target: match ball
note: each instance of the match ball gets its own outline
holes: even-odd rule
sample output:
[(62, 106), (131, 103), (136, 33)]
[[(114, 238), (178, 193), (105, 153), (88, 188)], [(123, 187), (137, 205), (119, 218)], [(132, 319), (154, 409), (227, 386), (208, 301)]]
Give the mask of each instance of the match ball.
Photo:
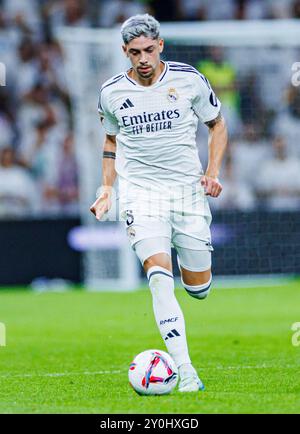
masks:
[(168, 394), (176, 387), (178, 379), (178, 370), (172, 357), (167, 353), (163, 351), (152, 349), (154, 350), (147, 350), (140, 353), (136, 356), (130, 365), (128, 373), (129, 381), (130, 384), (137, 393), (141, 395), (163, 395)]

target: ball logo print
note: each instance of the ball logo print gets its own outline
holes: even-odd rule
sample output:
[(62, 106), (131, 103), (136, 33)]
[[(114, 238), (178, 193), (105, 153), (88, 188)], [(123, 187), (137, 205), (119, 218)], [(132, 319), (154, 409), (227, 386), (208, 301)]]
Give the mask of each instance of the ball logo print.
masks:
[(131, 364), (130, 363), (128, 374), (130, 384), (137, 393), (141, 395), (160, 395), (169, 394), (174, 389), (177, 384), (178, 378), (178, 373), (177, 368), (173, 360), (169, 354), (163, 351), (155, 350), (146, 350), (136, 356)]
[(292, 345), (295, 347), (299, 347), (300, 345), (300, 322), (296, 322), (292, 325), (291, 330), (295, 332), (292, 336)]
[[(165, 359), (163, 358), (159, 352), (155, 352), (153, 357), (148, 368), (142, 381), (142, 385), (147, 388), (149, 388), (150, 383), (163, 383), (167, 384), (177, 375), (172, 370)], [(161, 377), (157, 377), (152, 375), (153, 369), (157, 366), (160, 361), (163, 363), (166, 369), (169, 376), (169, 377), (165, 378)]]

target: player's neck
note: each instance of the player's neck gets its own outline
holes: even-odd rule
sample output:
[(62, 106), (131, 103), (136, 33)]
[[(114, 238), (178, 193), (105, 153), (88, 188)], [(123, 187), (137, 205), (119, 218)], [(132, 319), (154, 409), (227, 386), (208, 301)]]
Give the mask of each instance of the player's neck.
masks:
[(155, 84), (158, 79), (162, 73), (165, 67), (165, 65), (161, 60), (160, 62), (154, 73), (152, 77), (146, 79), (142, 79), (132, 68), (128, 73), (129, 77), (136, 81), (139, 84), (146, 87)]

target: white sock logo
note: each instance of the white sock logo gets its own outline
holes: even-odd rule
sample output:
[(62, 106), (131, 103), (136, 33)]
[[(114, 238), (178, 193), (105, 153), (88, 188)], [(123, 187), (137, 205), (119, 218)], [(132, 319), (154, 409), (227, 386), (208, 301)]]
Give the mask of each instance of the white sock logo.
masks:
[(169, 339), (170, 338), (176, 337), (181, 335), (179, 333), (176, 329), (172, 329), (171, 332), (169, 332), (165, 338), (165, 341)]
[(172, 322), (176, 322), (178, 319), (178, 317), (173, 317), (175, 318), (170, 318), (165, 320), (161, 320), (160, 323), (160, 325), (164, 325), (164, 324)]

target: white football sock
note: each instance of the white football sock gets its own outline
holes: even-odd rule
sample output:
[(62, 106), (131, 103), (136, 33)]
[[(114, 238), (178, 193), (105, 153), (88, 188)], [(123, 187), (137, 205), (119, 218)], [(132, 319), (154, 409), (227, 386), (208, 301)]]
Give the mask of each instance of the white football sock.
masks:
[(181, 365), (179, 369), (179, 374), (180, 378), (182, 378), (188, 376), (192, 374), (197, 374), (195, 368), (190, 364), (186, 364)]
[(174, 281), (172, 273), (166, 269), (158, 266), (153, 266), (148, 270), (147, 275), (153, 300), (153, 306), (155, 318), (162, 337), (163, 338), (169, 353), (178, 367), (184, 364), (190, 364), (191, 362), (188, 351), (185, 329), (185, 323), (183, 314), (174, 293)]

